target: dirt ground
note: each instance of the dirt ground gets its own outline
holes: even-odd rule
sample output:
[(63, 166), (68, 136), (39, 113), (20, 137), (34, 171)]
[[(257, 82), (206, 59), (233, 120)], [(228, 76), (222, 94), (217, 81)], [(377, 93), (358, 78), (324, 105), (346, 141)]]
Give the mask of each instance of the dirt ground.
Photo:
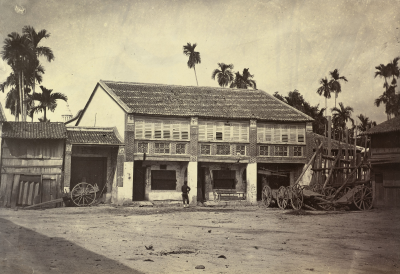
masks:
[[(205, 273), (400, 273), (400, 209), (376, 209), (366, 212), (353, 211), (315, 212), (306, 211), (307, 215), (290, 215), (294, 210), (267, 209), (255, 206), (241, 207), (198, 207), (184, 208), (176, 206), (147, 208), (143, 207), (116, 207), (103, 205), (89, 208), (60, 208), (41, 210), (24, 210), (0, 209), (0, 273)], [(205, 269), (195, 269), (201, 265)]]

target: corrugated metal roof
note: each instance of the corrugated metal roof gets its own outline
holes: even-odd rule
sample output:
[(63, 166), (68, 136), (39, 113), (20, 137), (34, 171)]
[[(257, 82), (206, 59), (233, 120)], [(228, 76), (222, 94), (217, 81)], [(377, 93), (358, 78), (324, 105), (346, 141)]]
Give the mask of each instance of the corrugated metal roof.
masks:
[(45, 122), (4, 122), (3, 127), (2, 138), (29, 139), (67, 139), (66, 128), (64, 123)]

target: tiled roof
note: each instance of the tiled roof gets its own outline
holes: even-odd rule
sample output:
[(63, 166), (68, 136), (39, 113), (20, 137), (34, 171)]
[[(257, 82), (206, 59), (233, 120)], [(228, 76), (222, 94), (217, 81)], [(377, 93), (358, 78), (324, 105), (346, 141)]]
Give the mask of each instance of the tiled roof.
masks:
[(397, 116), (378, 125), (369, 129), (361, 134), (362, 135), (369, 135), (380, 134), (384, 133), (400, 131), (400, 116)]
[(5, 138), (28, 139), (67, 139), (66, 128), (63, 123), (45, 122), (47, 123), (41, 122), (4, 122), (2, 130), (2, 137)]
[(221, 88), (211, 87), (184, 86), (153, 84), (105, 81), (100, 81), (99, 84), (125, 109), (130, 110), (130, 113), (140, 114), (182, 116), (186, 117), (191, 116), (219, 118), (254, 119), (272, 121), (294, 121), (298, 122), (313, 121), (310, 117), (277, 99), (271, 95), (261, 90)]
[(119, 135), (115, 128), (97, 128), (91, 127), (93, 128), (87, 127), (67, 127), (68, 142), (75, 144), (85, 144), (108, 145), (119, 145), (123, 144)]
[[(328, 138), (322, 135), (312, 132), (308, 132), (306, 133), (307, 141), (307, 145), (308, 145), (315, 149), (319, 147), (318, 146), (315, 141), (315, 140), (319, 140), (319, 141), (324, 143), (323, 147), (326, 148), (327, 148), (328, 144)], [(332, 139), (331, 142), (331, 148), (334, 149), (338, 149), (339, 147), (339, 141)], [(357, 146), (357, 150), (360, 151), (364, 149), (365, 148)], [(349, 144), (349, 148), (354, 149), (354, 144)], [(340, 142), (341, 147), (344, 148), (345, 144), (344, 142)]]

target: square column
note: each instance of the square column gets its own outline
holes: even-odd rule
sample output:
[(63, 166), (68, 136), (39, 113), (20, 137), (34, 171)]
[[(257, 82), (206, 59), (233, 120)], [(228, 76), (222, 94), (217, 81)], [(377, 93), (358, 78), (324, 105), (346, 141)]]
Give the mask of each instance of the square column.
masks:
[(190, 162), (188, 163), (187, 174), (188, 185), (191, 189), (189, 195), (189, 200), (191, 204), (197, 204), (197, 187), (198, 167), (198, 163), (196, 162)]
[(246, 172), (247, 183), (246, 186), (247, 186), (246, 191), (246, 199), (249, 203), (254, 204), (258, 203), (257, 202), (257, 163), (250, 163), (247, 165)]
[(71, 172), (71, 166), (72, 148), (72, 144), (67, 143), (66, 146), (65, 154), (64, 171), (64, 175), (63, 190), (66, 192), (70, 192), (70, 188)]

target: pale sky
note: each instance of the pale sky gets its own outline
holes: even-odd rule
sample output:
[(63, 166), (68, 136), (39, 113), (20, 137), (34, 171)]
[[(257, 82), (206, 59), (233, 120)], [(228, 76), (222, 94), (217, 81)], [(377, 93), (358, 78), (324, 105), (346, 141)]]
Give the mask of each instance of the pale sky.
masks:
[[(197, 43), (202, 61), (196, 68), (199, 85), (217, 87), (217, 82), (211, 79), (211, 74), (219, 62), (235, 64), (234, 71), (242, 72), (243, 68), (249, 68), (257, 83), (257, 88), (272, 94), (277, 91), (284, 95), (296, 89), (312, 104), (325, 105), (325, 100), (316, 93), (320, 79), (336, 68), (350, 81), (342, 85), (342, 92), (336, 100), (354, 108), (353, 118), (361, 112), (379, 123), (386, 120), (384, 107), (376, 108), (373, 100), (383, 93), (383, 79), (374, 78), (375, 66), (388, 63), (400, 54), (400, 0), (362, 0), (266, 1), (193, 1), (179, 0), (175, 1), (81, 0), (0, 0), (0, 37), (1, 47), (7, 34), (15, 31), (21, 33), (24, 25), (31, 25), (38, 31), (45, 28), (52, 36), (40, 43), (53, 49), (55, 61), (48, 63), (45, 59), (41, 60), (46, 70), (42, 86), (68, 95), (70, 109), (74, 115), (85, 105), (98, 80), (109, 80), (180, 85), (196, 85), (193, 69), (187, 68), (187, 58), (181, 51), (186, 42)], [(62, 102), (50, 119), (57, 122), (66, 111), (66, 104)], [(10, 68), (0, 60), (0, 82), (10, 73)], [(328, 100), (328, 110), (334, 106), (334, 98)], [(5, 109), (8, 120), (14, 120), (9, 110)], [(0, 100), (4, 107), (5, 94), (0, 94)]]

